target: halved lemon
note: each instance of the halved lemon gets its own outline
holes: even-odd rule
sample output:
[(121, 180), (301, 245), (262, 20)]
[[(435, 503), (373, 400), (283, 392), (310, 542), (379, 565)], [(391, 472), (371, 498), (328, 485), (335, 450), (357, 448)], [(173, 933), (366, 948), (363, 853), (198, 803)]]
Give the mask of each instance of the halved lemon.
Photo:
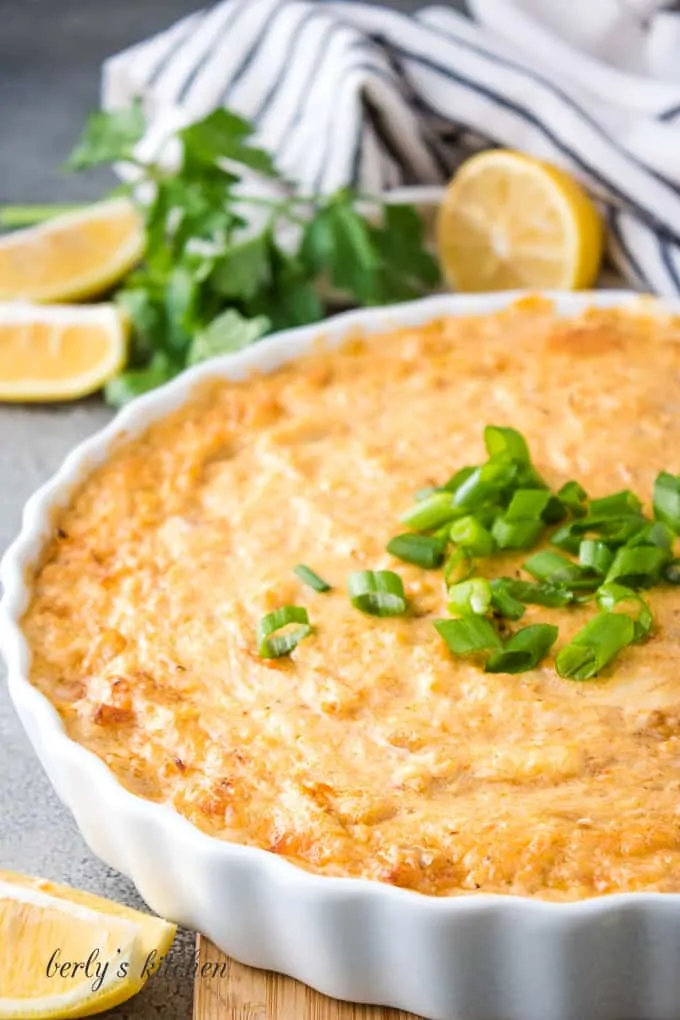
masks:
[(512, 150), (486, 150), (463, 163), (449, 185), (438, 213), (436, 232), (438, 252), (444, 273), (455, 291), (476, 292), (523, 288), (575, 290), (590, 287), (597, 277), (603, 254), (603, 225), (596, 207), (578, 182), (556, 166)]
[(0, 870), (0, 1020), (53, 1020), (86, 1016), (110, 1009), (137, 993), (151, 974), (157, 970), (173, 942), (176, 927), (168, 922), (90, 894), (46, 881)]
[(139, 261), (144, 250), (144, 232), (141, 220), (132, 203), (125, 197), (91, 205), (82, 210), (57, 216), (43, 224), (0, 237), (0, 301), (25, 300), (41, 302), (59, 302), (85, 299), (102, 293), (121, 278)]
[(112, 304), (80, 306), (9, 303), (0, 306), (0, 401), (47, 401), (72, 399), (94, 392), (120, 370), (125, 362), (129, 324), (123, 313)]

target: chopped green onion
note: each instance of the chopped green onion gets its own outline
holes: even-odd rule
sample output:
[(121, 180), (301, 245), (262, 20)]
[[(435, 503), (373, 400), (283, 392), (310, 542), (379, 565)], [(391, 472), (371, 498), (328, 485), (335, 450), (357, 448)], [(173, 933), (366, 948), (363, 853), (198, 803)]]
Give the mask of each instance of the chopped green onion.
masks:
[(565, 646), (558, 653), (556, 659), (556, 670), (561, 677), (582, 681), (588, 680), (594, 677), (624, 648), (635, 640), (635, 629), (633, 620), (627, 615), (616, 613), (601, 613), (595, 617)]
[(427, 497), (400, 516), (400, 521), (415, 531), (429, 531), (455, 519), (461, 515), (461, 511), (453, 506), (453, 496), (447, 492), (437, 492)]
[(654, 515), (656, 519), (662, 521), (672, 528), (675, 533), (680, 533), (680, 476), (663, 471), (657, 476), (654, 487), (653, 498)]
[(310, 568), (303, 564), (299, 564), (294, 568), (293, 572), (302, 582), (310, 587), (314, 590), (321, 593), (331, 590), (331, 585), (323, 579)]
[(680, 584), (680, 559), (677, 558), (670, 561), (665, 568), (663, 572), (663, 576), (665, 580), (672, 584)]
[(645, 639), (650, 633), (653, 622), (652, 613), (647, 603), (635, 592), (629, 588), (615, 583), (611, 583), (600, 586), (596, 594), (596, 600), (599, 609), (606, 612), (621, 611), (633, 619), (635, 632), (634, 642), (639, 642)]
[(627, 546), (618, 550), (610, 567), (605, 579), (607, 583), (615, 581), (622, 585), (635, 589), (651, 586), (659, 581), (663, 570), (670, 558), (668, 550), (654, 546), (643, 546), (631, 547)]
[(458, 548), (453, 552), (444, 565), (443, 572), (444, 580), (447, 585), (451, 585), (469, 578), (474, 571), (476, 566), (476, 561), (465, 548)]
[(499, 456), (474, 470), (457, 489), (453, 495), (453, 501), (455, 506), (462, 508), (469, 512), (474, 511), (490, 501), (496, 501), (516, 480), (518, 469), (518, 465), (516, 461), (509, 460), (503, 456)]
[(543, 521), (547, 524), (556, 524), (562, 521), (567, 515), (567, 506), (556, 496), (550, 496), (546, 506), (542, 514)]
[(476, 469), (475, 467), (469, 466), (459, 470), (447, 481), (443, 487), (443, 489), (452, 493), (456, 491), (464, 481), (465, 481), (473, 474)]
[(551, 499), (550, 491), (539, 489), (518, 489), (513, 494), (509, 505), (504, 516), (507, 521), (516, 521), (531, 518), (540, 519)]
[(515, 674), (524, 672), (535, 668), (548, 653), (557, 639), (558, 629), (555, 625), (539, 624), (534, 624), (521, 629), (514, 634), (505, 644), (503, 650), (490, 656), (485, 667), (486, 672)]
[(563, 585), (544, 582), (536, 583), (508, 577), (501, 577), (496, 580), (503, 585), (503, 589), (513, 598), (524, 604), (534, 604), (552, 608), (564, 607), (574, 601), (574, 597), (571, 591)]
[(416, 491), (414, 495), (415, 502), (422, 502), (430, 496), (444, 491), (443, 488), (435, 486), (427, 486)]
[[(307, 610), (303, 607), (286, 605), (263, 616), (258, 623), (256, 631), (259, 655), (263, 658), (277, 658), (285, 656), (291, 653), (303, 639), (311, 633), (311, 629)], [(281, 634), (275, 633), (291, 624), (297, 624), (301, 625)]]
[(550, 540), (551, 545), (575, 555), (579, 553), (580, 544), (582, 539), (582, 533), (578, 528), (576, 522), (572, 522), (557, 529), (553, 534)]
[(479, 577), (458, 583), (449, 588), (447, 593), (449, 601), (448, 607), (449, 613), (463, 615), (483, 615), (488, 611), (491, 601), (491, 587), (488, 580)]
[(664, 522), (660, 521), (656, 521), (645, 525), (629, 540), (627, 544), (632, 547), (644, 545), (658, 546), (659, 548), (670, 549), (675, 541), (675, 534), (671, 528)]
[(580, 517), (585, 516), (586, 512), (587, 494), (583, 487), (576, 481), (571, 480), (564, 484), (557, 492), (557, 497), (567, 509), (574, 517)]
[(500, 637), (492, 624), (485, 617), (473, 615), (454, 620), (439, 620), (434, 622), (435, 628), (444, 641), (451, 652), (458, 655), (466, 655), (488, 650), (501, 650), (503, 646)]
[(521, 550), (530, 548), (535, 545), (544, 529), (544, 524), (540, 519), (536, 520), (527, 518), (511, 521), (504, 517), (498, 517), (492, 527), (492, 535), (499, 549)]
[(526, 440), (518, 431), (511, 427), (487, 426), (484, 430), (484, 441), (489, 458), (499, 455), (506, 455), (514, 460), (526, 463), (531, 463), (530, 452)]
[(491, 594), (491, 607), (497, 614), (505, 618), (513, 620), (519, 620), (525, 614), (525, 607), (523, 603), (512, 595), (506, 584), (507, 578), (496, 578), (490, 582)]
[(570, 588), (577, 589), (597, 586), (597, 581), (588, 577), (589, 572), (579, 565), (556, 553), (547, 550), (543, 550), (537, 553), (524, 563), (524, 569), (539, 581), (546, 581), (554, 585), (566, 585)]
[(348, 579), (348, 588), (351, 602), (354, 607), (368, 614), (381, 617), (389, 617), (403, 615), (406, 611), (406, 599), (402, 581), (399, 575), (388, 570), (376, 571), (365, 570), (352, 573)]
[(590, 532), (598, 536), (609, 545), (622, 545), (629, 541), (649, 524), (641, 514), (630, 514), (619, 517), (612, 517), (589, 514), (560, 528), (552, 535), (551, 544), (567, 552), (578, 554), (581, 538)]
[(618, 518), (633, 514), (640, 514), (642, 506), (641, 502), (637, 496), (629, 490), (624, 490), (605, 497), (592, 500), (590, 504), (589, 515), (596, 518)]
[(492, 535), (475, 516), (467, 515), (454, 522), (450, 527), (449, 534), (450, 539), (458, 546), (463, 548), (473, 556), (484, 557), (491, 555), (495, 549), (495, 542)]
[(581, 541), (579, 549), (579, 561), (582, 566), (589, 569), (602, 576), (606, 574), (612, 563), (614, 555), (610, 548), (604, 543), (595, 539), (586, 538)]
[(387, 545), (387, 551), (396, 557), (406, 562), (428, 569), (440, 567), (443, 562), (447, 543), (446, 538), (442, 538), (410, 533), (406, 533), (393, 538)]

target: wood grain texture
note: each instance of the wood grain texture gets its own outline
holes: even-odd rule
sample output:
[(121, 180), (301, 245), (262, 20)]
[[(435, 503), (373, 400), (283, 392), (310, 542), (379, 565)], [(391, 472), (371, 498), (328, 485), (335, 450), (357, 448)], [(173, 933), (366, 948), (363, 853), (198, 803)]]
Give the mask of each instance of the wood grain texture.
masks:
[(411, 1014), (382, 1007), (371, 1007), (341, 1002), (323, 996), (304, 985), (287, 977), (246, 967), (229, 959), (206, 939), (198, 936), (198, 965), (194, 997), (194, 1020), (419, 1020)]

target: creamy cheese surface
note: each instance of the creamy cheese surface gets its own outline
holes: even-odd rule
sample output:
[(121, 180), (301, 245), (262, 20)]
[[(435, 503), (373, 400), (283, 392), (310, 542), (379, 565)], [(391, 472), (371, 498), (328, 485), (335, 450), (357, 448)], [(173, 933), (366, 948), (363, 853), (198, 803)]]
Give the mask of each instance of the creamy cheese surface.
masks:
[[(55, 536), (37, 570), (23, 627), (33, 651), (32, 681), (58, 708), (70, 736), (100, 756), (127, 788), (145, 798), (167, 803), (212, 836), (265, 848), (317, 873), (368, 878), (436, 895), (496, 892), (568, 900), (617, 891), (680, 891), (680, 589), (658, 588), (648, 594), (657, 623), (650, 642), (627, 649), (595, 682), (579, 683), (557, 677), (551, 655), (538, 670), (517, 676), (485, 674), (476, 663), (451, 657), (432, 622), (447, 613), (442, 574), (395, 561), (384, 549), (418, 488), (445, 481), (457, 468), (485, 460), (482, 434), (485, 424), (511, 425), (526, 435), (536, 466), (554, 488), (576, 477), (593, 497), (630, 487), (648, 504), (658, 470), (680, 471), (680, 321), (596, 310), (570, 321), (556, 318), (549, 304), (534, 299), (495, 316), (441, 319), (423, 327), (349, 341), (339, 352), (317, 352), (274, 373), (241, 383), (218, 382), (198, 391), (190, 403), (133, 440), (122, 437), (106, 463), (89, 476), (55, 523)], [(346, 590), (347, 575), (357, 569), (392, 569), (402, 576), (411, 608), (408, 617), (378, 620), (352, 609)], [(288, 659), (264, 660), (257, 655), (255, 627), (262, 614), (289, 603), (306, 606), (315, 630)], [(529, 606), (521, 625), (542, 620), (560, 625), (557, 651), (593, 613), (592, 607), (556, 610)], [(335, 586), (329, 594), (315, 594), (292, 574), (298, 563), (306, 563)], [(483, 565), (487, 576), (513, 573), (527, 556), (497, 557)]]

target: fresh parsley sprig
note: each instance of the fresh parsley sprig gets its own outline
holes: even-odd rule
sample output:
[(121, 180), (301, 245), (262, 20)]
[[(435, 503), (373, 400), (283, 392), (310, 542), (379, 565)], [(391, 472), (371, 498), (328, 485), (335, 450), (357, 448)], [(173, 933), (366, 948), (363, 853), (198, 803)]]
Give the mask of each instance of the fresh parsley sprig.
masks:
[[(133, 162), (138, 173), (134, 184), (117, 189), (127, 192), (140, 207), (147, 235), (144, 263), (125, 280), (115, 297), (129, 314), (134, 331), (130, 366), (106, 387), (107, 401), (117, 406), (173, 377), (187, 366), (211, 356), (247, 346), (273, 330), (315, 322), (324, 316), (323, 283), (345, 294), (351, 303), (374, 305), (420, 297), (440, 280), (438, 265), (425, 246), (422, 220), (412, 207), (365, 199), (346, 187), (328, 196), (300, 196), (282, 177), (269, 154), (253, 144), (253, 125), (223, 108), (177, 132), (181, 153), (177, 169), (168, 170), (159, 159), (143, 160), (133, 153), (147, 126), (139, 102), (127, 110), (94, 113), (66, 166), (77, 171), (102, 163)], [(249, 193), (243, 178), (254, 175), (276, 187), (272, 198)]]

